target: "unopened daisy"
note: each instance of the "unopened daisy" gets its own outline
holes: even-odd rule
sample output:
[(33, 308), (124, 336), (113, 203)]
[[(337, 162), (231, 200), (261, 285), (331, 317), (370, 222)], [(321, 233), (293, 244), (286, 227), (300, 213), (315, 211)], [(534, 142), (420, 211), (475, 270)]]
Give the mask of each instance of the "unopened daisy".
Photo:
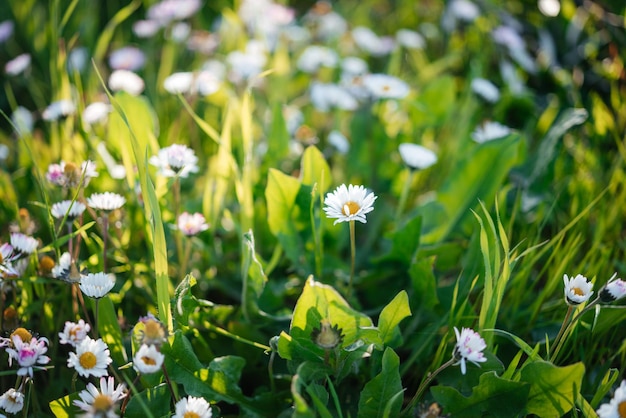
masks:
[(69, 321), (65, 322), (64, 330), (58, 334), (60, 339), (59, 342), (62, 344), (67, 344), (71, 345), (75, 347), (81, 343), (87, 337), (88, 333), (91, 329), (90, 325), (86, 323), (82, 318), (77, 323)]
[(155, 318), (153, 314), (148, 314), (147, 316), (139, 318), (139, 324), (143, 325), (143, 327), (138, 327), (137, 335), (140, 337), (138, 344), (147, 345), (153, 345), (160, 347), (166, 340), (166, 330), (162, 323)]
[(103, 211), (108, 212), (119, 209), (125, 204), (126, 200), (124, 197), (116, 193), (108, 192), (102, 193), (96, 193), (87, 198), (87, 202), (90, 207), (94, 209)]
[(7, 412), (7, 413), (16, 414), (22, 410), (24, 406), (24, 395), (21, 391), (11, 388), (0, 396), (0, 408)]
[(80, 289), (86, 296), (98, 299), (103, 297), (108, 294), (115, 284), (115, 279), (113, 275), (102, 272), (90, 273), (81, 277), (80, 284)]
[(102, 339), (94, 340), (87, 336), (76, 348), (76, 353), (70, 351), (68, 361), (68, 367), (75, 368), (77, 373), (84, 377), (92, 376), (97, 377), (108, 376), (107, 367), (112, 361), (108, 347)]
[(58, 202), (52, 205), (51, 210), (51, 215), (57, 219), (62, 219), (67, 216), (67, 221), (70, 222), (82, 214), (86, 208), (84, 204), (78, 201), (64, 200), (65, 201)]
[(160, 150), (157, 156), (152, 156), (149, 161), (150, 163), (158, 168), (160, 174), (166, 177), (173, 177), (178, 174), (181, 177), (186, 178), (190, 173), (199, 171), (197, 164), (198, 159), (193, 150), (185, 145), (177, 144), (173, 144)]
[(210, 404), (204, 399), (191, 396), (179, 400), (175, 406), (175, 413), (171, 418), (212, 418), (212, 412), (210, 408)]
[(199, 213), (195, 213), (191, 214), (187, 212), (183, 212), (185, 213), (180, 214), (177, 221), (177, 227), (184, 235), (188, 236), (192, 236), (197, 234), (208, 229), (209, 227), (203, 215)]
[(500, 98), (500, 93), (498, 88), (490, 81), (486, 79), (480, 78), (475, 78), (471, 82), (470, 86), (473, 92), (482, 98), (486, 101), (490, 103), (496, 103)]
[(399, 152), (402, 159), (407, 166), (412, 170), (425, 169), (436, 163), (438, 159), (435, 153), (427, 148), (413, 143), (401, 143), (399, 146)]
[(479, 363), (487, 361), (487, 360), (482, 351), (486, 348), (486, 344), (483, 338), (476, 332), (468, 328), (462, 328), (460, 333), (456, 327), (453, 327), (456, 335), (457, 341), (453, 354), (453, 356), (457, 361), (455, 364), (460, 364), (462, 374), (466, 374), (466, 361), (469, 361), (479, 366)]
[(125, 385), (121, 384), (115, 385), (114, 377), (100, 377), (100, 390), (93, 383), (89, 383), (86, 388), (78, 394), (80, 400), (74, 400), (73, 404), (87, 413), (81, 417), (90, 418), (111, 418), (118, 417), (116, 411), (118, 402), (127, 396), (126, 392)]
[(408, 84), (396, 77), (385, 74), (366, 74), (363, 78), (363, 84), (374, 99), (401, 99), (407, 96), (410, 91)]
[(478, 143), (482, 143), (501, 138), (505, 137), (511, 133), (511, 129), (508, 127), (497, 122), (488, 121), (477, 127), (472, 133), (471, 136), (474, 141)]
[(42, 118), (47, 121), (55, 121), (68, 116), (74, 114), (76, 110), (76, 106), (72, 101), (68, 100), (60, 100), (52, 103), (45, 109), (42, 114)]
[(604, 286), (599, 293), (600, 301), (605, 303), (609, 303), (620, 299), (626, 296), (626, 282), (619, 278), (615, 279), (618, 273), (615, 273)]
[(6, 349), (9, 356), (9, 366), (12, 366), (12, 360), (16, 360), (20, 368), (17, 373), (20, 376), (28, 376), (33, 377), (33, 369), (43, 369), (42, 365), (49, 364), (50, 358), (46, 356), (48, 340), (42, 337), (40, 338), (33, 337), (28, 341), (23, 341), (21, 336), (14, 332), (11, 337), (12, 346)]
[(626, 380), (623, 380), (620, 385), (616, 390), (613, 397), (609, 403), (602, 404), (598, 410), (596, 411), (599, 417), (600, 418), (622, 418), (626, 416)]
[(38, 240), (22, 233), (12, 233), (10, 237), (10, 241), (14, 251), (19, 253), (23, 255), (29, 255), (35, 252), (39, 244)]
[(577, 305), (586, 302), (594, 292), (591, 290), (593, 287), (593, 283), (589, 282), (586, 277), (580, 274), (577, 275), (573, 278), (569, 278), (565, 273), (563, 277), (564, 283), (564, 290), (566, 302), (571, 305)]
[(164, 360), (165, 356), (159, 352), (155, 345), (150, 345), (142, 344), (133, 358), (133, 366), (139, 373), (146, 374), (154, 373), (160, 370)]
[(374, 209), (373, 204), (377, 197), (373, 192), (369, 192), (362, 186), (348, 185), (342, 184), (333, 192), (327, 194), (323, 204), (325, 204), (324, 211), (329, 218), (336, 218), (334, 224), (356, 220), (363, 223), (367, 223), (365, 215)]
[(121, 70), (115, 70), (110, 76), (108, 82), (109, 88), (113, 91), (124, 91), (134, 96), (140, 95), (143, 91), (145, 87), (145, 83), (141, 77), (132, 71), (119, 69)]
[(59, 259), (56, 265), (51, 269), (52, 277), (58, 279), (64, 280), (68, 282), (71, 269), (71, 256), (69, 252), (64, 252)]

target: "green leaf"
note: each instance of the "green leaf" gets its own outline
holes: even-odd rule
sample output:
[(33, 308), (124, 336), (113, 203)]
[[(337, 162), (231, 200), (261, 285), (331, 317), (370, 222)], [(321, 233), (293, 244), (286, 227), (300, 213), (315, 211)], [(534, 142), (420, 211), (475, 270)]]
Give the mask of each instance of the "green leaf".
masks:
[(378, 327), (380, 332), (380, 337), (384, 343), (388, 343), (392, 338), (393, 332), (401, 321), (405, 318), (411, 315), (407, 292), (402, 290), (388, 305), (384, 307), (379, 317)]
[(301, 186), (300, 181), (275, 169), (270, 168), (268, 175), (268, 181), (265, 192), (268, 214), (268, 224), (271, 232), (277, 238), (289, 257), (294, 261), (298, 260), (300, 244), (296, 228), (293, 221), (293, 213), (297, 196)]
[(525, 382), (516, 382), (499, 378), (495, 372), (489, 372), (481, 375), (479, 384), (473, 388), (471, 396), (465, 397), (454, 388), (442, 386), (436, 386), (430, 389), (434, 398), (444, 409), (444, 413), (449, 414), (457, 418), (496, 417), (500, 418), (517, 417), (524, 411), (530, 388), (529, 384)]
[(98, 327), (100, 335), (103, 340), (109, 347), (112, 359), (119, 365), (126, 364), (128, 361), (127, 354), (123, 344), (123, 340), (118, 318), (112, 301), (107, 296), (99, 300), (98, 304), (99, 308)]
[(132, 396), (125, 411), (124, 417), (129, 418), (142, 418), (146, 417), (146, 411), (144, 407), (156, 417), (161, 417), (166, 416), (169, 414), (172, 395), (166, 383), (160, 385), (152, 388), (149, 388)]
[(301, 164), (301, 180), (302, 184), (312, 186), (316, 184), (320, 194), (324, 194), (330, 185), (332, 180), (329, 166), (320, 150), (314, 146), (309, 146), (305, 151), (302, 157)]
[(405, 224), (391, 234), (391, 240), (392, 246), (388, 253), (381, 257), (379, 261), (389, 261), (400, 262), (407, 266), (411, 264), (414, 258), (416, 252), (419, 246), (422, 223), (422, 216), (416, 216), (411, 219)]
[(283, 114), (282, 103), (276, 102), (272, 109), (272, 119), (268, 139), (267, 159), (263, 162), (269, 166), (276, 165), (272, 163), (278, 162), (283, 158), (288, 155), (290, 137)]
[(569, 366), (563, 367), (558, 367), (548, 362), (541, 361), (527, 363), (521, 370), (521, 382), (528, 382), (531, 386), (528, 401), (526, 408), (528, 413), (535, 414), (542, 417), (561, 417), (573, 407), (578, 393), (580, 389), (585, 370), (584, 364), (579, 362)]
[(60, 418), (74, 418), (79, 410), (76, 406), (73, 405), (73, 401), (79, 399), (78, 393), (72, 393), (74, 394), (67, 395), (61, 398), (54, 400), (49, 403), (50, 408), (55, 417)]
[(258, 306), (258, 301), (268, 280), (264, 272), (263, 267), (256, 257), (255, 245), (253, 232), (244, 233), (244, 241), (246, 248), (244, 255), (243, 271), (246, 276), (243, 281), (243, 285), (242, 308), (244, 316), (249, 320), (250, 314), (258, 314), (260, 310)]
[(442, 122), (446, 119), (446, 115), (454, 108), (453, 104), (456, 99), (456, 82), (452, 76), (444, 75), (434, 79), (432, 82), (428, 83), (414, 104), (413, 114), (415, 123), (422, 125), (436, 125)]
[(619, 376), (619, 370), (612, 368), (607, 371), (599, 385), (597, 387), (596, 392), (591, 402), (590, 403), (592, 407), (596, 408), (607, 393), (608, 393)]
[[(395, 396), (403, 391), (399, 371), (399, 357), (391, 348), (387, 348), (383, 355), (381, 372), (366, 384), (360, 396), (357, 417), (367, 418), (374, 417), (398, 416), (402, 405), (401, 398)], [(385, 410), (388, 411), (386, 416)]]
[[(324, 395), (319, 389), (319, 385), (313, 382), (324, 380), (328, 374), (327, 369), (314, 362), (308, 362), (304, 361), (297, 369), (297, 371), (292, 378), (291, 391), (294, 402), (294, 412), (293, 417), (306, 418), (310, 417), (313, 418), (317, 416), (316, 412), (323, 416), (331, 416), (323, 400), (328, 398), (328, 393)], [(310, 396), (317, 411), (310, 406), (303, 394), (304, 390)]]
[(439, 302), (437, 292), (437, 279), (434, 274), (433, 268), (435, 257), (431, 257), (427, 258), (421, 259), (412, 263), (409, 269), (409, 274), (414, 291), (414, 295), (412, 297), (413, 306), (417, 309), (430, 309), (436, 306)]

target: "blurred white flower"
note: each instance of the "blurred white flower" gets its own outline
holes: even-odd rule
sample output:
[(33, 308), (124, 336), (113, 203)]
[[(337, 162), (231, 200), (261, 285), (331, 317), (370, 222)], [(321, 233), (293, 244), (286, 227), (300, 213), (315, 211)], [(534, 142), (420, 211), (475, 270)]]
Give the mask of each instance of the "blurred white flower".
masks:
[(126, 177), (126, 170), (123, 164), (118, 164), (108, 151), (105, 144), (103, 142), (99, 142), (96, 148), (107, 169), (111, 178), (116, 179), (122, 179)]
[(100, 389), (99, 391), (93, 383), (88, 383), (86, 389), (81, 391), (78, 395), (80, 399), (73, 400), (73, 404), (86, 413), (80, 416), (84, 418), (117, 418), (118, 416), (115, 411), (120, 400), (126, 397), (125, 385), (121, 384), (115, 385), (114, 377), (100, 377)]
[(107, 345), (102, 339), (94, 340), (87, 336), (81, 343), (76, 346), (76, 352), (70, 352), (67, 364), (69, 368), (74, 368), (79, 375), (85, 377), (93, 376), (96, 377), (108, 376), (107, 367), (112, 361), (109, 349)]
[(51, 213), (54, 218), (59, 219), (63, 219), (67, 215), (67, 221), (71, 223), (74, 219), (82, 214), (86, 208), (84, 204), (79, 201), (65, 200), (60, 202), (54, 203), (51, 207)]
[(1, 44), (7, 41), (9, 37), (13, 34), (14, 28), (14, 24), (13, 22), (9, 20), (5, 20), (0, 23), (0, 44)]
[(388, 54), (394, 49), (395, 45), (393, 38), (389, 37), (380, 37), (367, 27), (359, 26), (352, 29), (351, 34), (356, 45), (363, 51), (375, 56), (383, 56)]
[(151, 6), (147, 12), (147, 17), (151, 20), (153, 20), (164, 26), (175, 20), (183, 20), (193, 16), (200, 8), (202, 4), (200, 0), (164, 0)]
[(281, 29), (291, 23), (294, 19), (295, 14), (294, 10), (270, 0), (244, 0), (241, 3), (237, 12), (242, 21), (246, 26), (249, 33), (258, 38), (266, 40), (270, 48), (274, 47), (278, 39)]
[(407, 29), (401, 29), (396, 32), (396, 41), (401, 45), (406, 48), (411, 49), (423, 49), (425, 46), (425, 41), (421, 34), (415, 31)]
[(261, 73), (267, 62), (267, 52), (264, 45), (257, 41), (248, 41), (245, 52), (239, 51), (233, 51), (226, 56), (226, 61), (230, 69), (229, 75), (229, 79), (234, 82), (237, 83), (251, 79)]
[(182, 212), (184, 213), (180, 214), (177, 220), (177, 227), (184, 235), (189, 236), (197, 235), (199, 233), (208, 229), (209, 227), (204, 217), (201, 213), (195, 213), (191, 214), (187, 212)]
[(369, 192), (362, 186), (348, 185), (342, 184), (334, 191), (327, 194), (324, 200), (324, 211), (327, 217), (336, 219), (334, 224), (342, 222), (358, 221), (366, 224), (366, 214), (374, 210), (373, 204), (377, 197), (373, 192)]
[(177, 175), (185, 179), (190, 173), (194, 173), (199, 170), (197, 163), (198, 159), (193, 150), (185, 145), (178, 144), (174, 144), (159, 150), (158, 156), (152, 156), (149, 161), (150, 163), (158, 168), (160, 174), (166, 177), (173, 177)]
[(66, 117), (75, 113), (76, 107), (72, 101), (68, 100), (60, 100), (52, 103), (44, 110), (42, 114), (42, 118), (47, 121), (55, 121), (61, 119), (62, 117)]
[(500, 67), (500, 74), (503, 80), (506, 84), (510, 92), (516, 95), (520, 95), (524, 92), (526, 88), (525, 84), (517, 73), (516, 69), (511, 62), (505, 59), (501, 59), (499, 67)]
[(161, 25), (157, 21), (151, 20), (137, 20), (133, 25), (133, 31), (137, 37), (142, 38), (150, 38), (156, 34), (161, 28)]
[(530, 56), (526, 49), (526, 43), (517, 30), (510, 25), (501, 25), (492, 31), (492, 36), (495, 42), (501, 45), (508, 50), (510, 57), (525, 70), (530, 73), (536, 73), (537, 67), (534, 58)]
[(52, 269), (51, 272), (53, 278), (59, 279), (65, 281), (69, 281), (69, 277), (71, 269), (71, 256), (68, 252), (64, 252), (61, 256), (58, 261)]
[(399, 152), (403, 161), (409, 168), (414, 170), (419, 169), (425, 169), (435, 164), (438, 159), (435, 153), (427, 148), (413, 143), (401, 143), (399, 146)]
[(107, 211), (111, 211), (119, 209), (125, 204), (126, 200), (124, 197), (116, 193), (108, 192), (102, 193), (95, 193), (87, 198), (87, 204), (92, 208), (98, 210)]
[(589, 282), (586, 277), (580, 274), (573, 278), (569, 278), (565, 273), (563, 277), (564, 283), (564, 290), (566, 302), (571, 305), (577, 305), (587, 301), (594, 292), (591, 290), (593, 287), (593, 283)]
[(0, 396), (0, 408), (6, 412), (12, 414), (16, 414), (22, 410), (24, 405), (24, 394), (20, 391), (13, 388), (9, 388), (5, 393)]
[(626, 380), (622, 380), (621, 384), (616, 390), (613, 397), (609, 403), (605, 403), (601, 405), (597, 411), (599, 418), (621, 418), (625, 415), (623, 410), (626, 409)]
[(95, 102), (88, 105), (84, 110), (82, 114), (82, 119), (86, 124), (91, 125), (106, 122), (108, 115), (112, 110), (112, 105), (102, 102)]
[(212, 94), (219, 90), (221, 85), (221, 81), (209, 71), (201, 71), (197, 73), (189, 72), (181, 72), (173, 73), (164, 80), (164, 89), (171, 94), (192, 94), (199, 93), (204, 96)]
[(9, 147), (5, 144), (0, 144), (0, 162), (2, 162), (6, 160), (8, 158), (9, 154)]
[(11, 120), (17, 130), (18, 135), (22, 137), (23, 136), (32, 134), (34, 123), (32, 112), (22, 106), (18, 106), (14, 111), (11, 116)]
[(69, 321), (65, 321), (64, 330), (58, 334), (60, 338), (59, 343), (64, 344), (68, 344), (74, 347), (78, 345), (87, 337), (90, 330), (91, 330), (91, 326), (82, 319), (80, 319), (77, 323)]
[(374, 99), (401, 99), (407, 96), (410, 91), (408, 84), (396, 77), (385, 74), (367, 74), (363, 76), (363, 83)]
[(185, 94), (190, 92), (193, 82), (194, 76), (192, 72), (179, 72), (169, 75), (164, 81), (164, 89), (168, 92), (174, 94), (179, 94), (177, 93)]
[(448, 6), (450, 11), (454, 17), (460, 20), (470, 22), (475, 20), (480, 14), (480, 9), (472, 2), (468, 0), (452, 0)]
[(323, 40), (337, 39), (347, 32), (348, 28), (348, 24), (344, 18), (336, 12), (332, 10), (332, 7), (330, 3), (326, 1), (318, 1), (315, 5), (304, 17), (304, 21), (312, 30), (315, 36)]
[(341, 68), (344, 75), (362, 75), (368, 73), (369, 70), (367, 62), (359, 57), (350, 56), (342, 59), (341, 64)]
[(188, 417), (201, 418), (212, 418), (212, 412), (210, 408), (210, 404), (202, 398), (197, 398), (192, 396), (188, 396), (179, 400), (175, 406), (175, 413), (171, 418), (184, 418)]
[(339, 61), (339, 57), (335, 51), (327, 47), (316, 45), (311, 45), (306, 48), (299, 57), (296, 64), (297, 68), (306, 73), (316, 73), (322, 66), (332, 68), (336, 67)]
[(80, 285), (81, 290), (86, 296), (97, 299), (101, 298), (107, 295), (114, 286), (115, 284), (115, 277), (113, 274), (109, 274), (102, 272), (92, 273), (81, 276)]
[(609, 303), (620, 299), (626, 296), (626, 282), (619, 278), (615, 279), (618, 273), (615, 273), (603, 287), (599, 293), (600, 300), (605, 303)]
[(169, 34), (169, 38), (175, 42), (179, 43), (183, 42), (188, 39), (191, 32), (191, 27), (188, 23), (184, 22), (178, 22), (171, 27)]
[(483, 338), (476, 332), (468, 328), (462, 328), (460, 334), (456, 327), (454, 327), (457, 341), (453, 353), (454, 358), (458, 360), (455, 364), (460, 364), (462, 374), (466, 374), (466, 361), (469, 361), (480, 367), (479, 363), (487, 361), (487, 360), (482, 351), (486, 348), (486, 344)]
[(115, 70), (110, 76), (108, 82), (109, 88), (114, 91), (124, 91), (132, 95), (136, 96), (142, 93), (145, 87), (145, 84), (142, 78), (132, 71), (126, 70)]
[(554, 17), (558, 15), (560, 11), (561, 6), (559, 0), (538, 0), (538, 8), (543, 15), (550, 17)]
[(348, 140), (341, 132), (336, 130), (332, 130), (328, 135), (327, 139), (329, 144), (333, 146), (340, 154), (347, 154), (350, 148), (350, 144)]
[(31, 61), (31, 57), (29, 53), (25, 53), (19, 55), (5, 64), (5, 70), (6, 74), (13, 76), (19, 75), (24, 72), (30, 67)]
[(355, 110), (358, 106), (358, 100), (344, 88), (335, 84), (330, 84), (314, 82), (310, 87), (310, 96), (313, 106), (318, 110), (324, 112), (331, 110), (333, 108), (344, 110)]
[(142, 344), (133, 357), (133, 365), (134, 369), (143, 374), (150, 374), (159, 371), (164, 361), (165, 356), (159, 352), (155, 345), (150, 345)]
[(478, 143), (482, 143), (501, 138), (509, 135), (512, 131), (510, 128), (497, 122), (487, 121), (481, 125), (477, 126), (471, 134), (473, 140)]
[(114, 70), (127, 70), (135, 72), (143, 68), (146, 60), (145, 54), (138, 48), (131, 46), (127, 46), (113, 51), (109, 56), (109, 66)]
[(486, 79), (482, 78), (474, 78), (471, 82), (470, 86), (473, 92), (482, 98), (486, 101), (490, 103), (496, 103), (500, 98), (500, 93), (498, 88), (490, 81)]
[(10, 243), (14, 251), (22, 254), (23, 255), (29, 255), (35, 252), (39, 245), (39, 241), (32, 237), (22, 233), (15, 232), (10, 234)]
[(76, 71), (80, 73), (85, 69), (88, 63), (89, 57), (87, 48), (83, 47), (79, 47), (71, 50), (68, 56), (67, 66), (69, 71)]

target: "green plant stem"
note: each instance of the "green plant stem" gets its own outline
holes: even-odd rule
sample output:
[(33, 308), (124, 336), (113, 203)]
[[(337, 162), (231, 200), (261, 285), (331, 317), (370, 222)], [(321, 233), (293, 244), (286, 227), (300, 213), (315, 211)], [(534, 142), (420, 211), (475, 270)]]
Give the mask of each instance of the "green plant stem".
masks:
[(396, 225), (398, 226), (407, 201), (408, 195), (410, 191), (413, 179), (414, 173), (415, 171), (410, 168), (401, 193), (400, 199), (397, 208), (395, 216)]
[(188, 274), (187, 269), (191, 253), (192, 248), (192, 244), (191, 237), (186, 237), (186, 241), (184, 247), (184, 251), (181, 263), (181, 272), (184, 276)]
[(102, 219), (103, 235), (103, 272), (106, 273), (107, 269), (107, 244), (108, 240), (109, 218), (109, 214), (110, 213), (106, 212)]
[[(181, 191), (180, 178), (179, 176), (176, 176), (172, 187), (173, 191), (173, 200), (174, 222), (177, 223), (180, 212)], [(183, 268), (185, 268), (183, 258), (184, 260), (182, 237), (182, 231), (178, 230), (174, 234), (180, 270), (178, 274), (182, 277), (184, 277), (186, 273)]]
[(243, 338), (237, 335), (233, 334), (228, 331), (224, 329), (214, 325), (207, 321), (203, 321), (203, 326), (207, 328), (207, 330), (212, 331), (235, 340), (236, 341), (258, 348), (262, 349), (268, 352), (272, 351), (271, 347), (266, 345)]
[(581, 310), (572, 320), (568, 322), (568, 320), (572, 313), (573, 313), (574, 307), (570, 305), (567, 313), (560, 330), (557, 336), (554, 341), (555, 348), (552, 352), (549, 360), (553, 363), (556, 361), (558, 354), (562, 347), (569, 334), (571, 329), (583, 315), (599, 302), (599, 298), (596, 298)]
[(163, 362), (162, 366), (162, 370), (164, 377), (171, 392), (174, 403), (177, 403), (179, 399), (177, 389), (176, 391), (174, 387), (168, 374), (164, 363)]
[[(568, 305), (568, 309), (565, 316), (560, 329), (554, 341), (553, 345), (556, 347), (560, 346), (560, 341), (569, 323), (570, 318), (574, 309), (573, 305)], [(550, 358), (552, 362), (556, 356), (556, 352), (555, 350), (551, 350), (552, 352)]]
[(99, 306), (99, 298), (96, 298), (95, 301), (94, 323), (94, 336), (97, 341), (98, 338), (98, 334), (99, 336), (98, 330), (98, 326)]
[(442, 371), (446, 368), (450, 366), (454, 363), (455, 359), (453, 356), (452, 358), (442, 365), (437, 369), (433, 372), (428, 375), (422, 382), (418, 388), (415, 394), (411, 399), (405, 408), (401, 413), (400, 416), (407, 416), (421, 397), (423, 393), (428, 387), (434, 378)]
[(351, 254), (351, 264), (350, 275), (347, 293), (347, 300), (351, 297), (353, 282), (355, 271), (356, 246), (355, 239), (355, 221), (349, 221), (350, 234)]

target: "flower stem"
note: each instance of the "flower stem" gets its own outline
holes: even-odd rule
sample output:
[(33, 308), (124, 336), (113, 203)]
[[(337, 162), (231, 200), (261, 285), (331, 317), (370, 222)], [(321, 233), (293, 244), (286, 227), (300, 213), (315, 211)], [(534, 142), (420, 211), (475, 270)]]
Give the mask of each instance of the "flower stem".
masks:
[(103, 272), (105, 272), (106, 274), (107, 268), (107, 244), (108, 240), (109, 218), (109, 214), (110, 213), (106, 212), (102, 219), (103, 237)]
[(396, 225), (398, 225), (402, 214), (404, 210), (413, 179), (414, 171), (415, 170), (409, 169), (408, 175), (404, 184), (400, 198), (396, 211), (395, 217)]
[(351, 255), (351, 263), (350, 276), (347, 293), (347, 298), (349, 299), (351, 295), (352, 291), (353, 282), (355, 271), (356, 246), (355, 241), (355, 221), (353, 220), (349, 222), (350, 233)]
[(99, 298), (96, 298), (95, 301), (94, 323), (94, 336), (97, 341), (98, 338), (98, 327), (99, 307)]
[(410, 412), (421, 397), (423, 393), (428, 387), (434, 378), (442, 371), (454, 363), (455, 359), (453, 356), (452, 358), (442, 365), (437, 369), (433, 372), (428, 375), (422, 382), (418, 388), (415, 394), (401, 413), (400, 416), (406, 416)]
[(596, 298), (581, 310), (572, 320), (568, 322), (574, 310), (574, 306), (569, 305), (568, 310), (565, 317), (559, 333), (555, 339), (553, 344), (555, 347), (550, 356), (550, 360), (553, 364), (556, 361), (558, 354), (564, 343), (571, 329), (577, 322), (582, 316), (585, 313), (589, 310), (596, 304), (599, 302), (599, 298)]

